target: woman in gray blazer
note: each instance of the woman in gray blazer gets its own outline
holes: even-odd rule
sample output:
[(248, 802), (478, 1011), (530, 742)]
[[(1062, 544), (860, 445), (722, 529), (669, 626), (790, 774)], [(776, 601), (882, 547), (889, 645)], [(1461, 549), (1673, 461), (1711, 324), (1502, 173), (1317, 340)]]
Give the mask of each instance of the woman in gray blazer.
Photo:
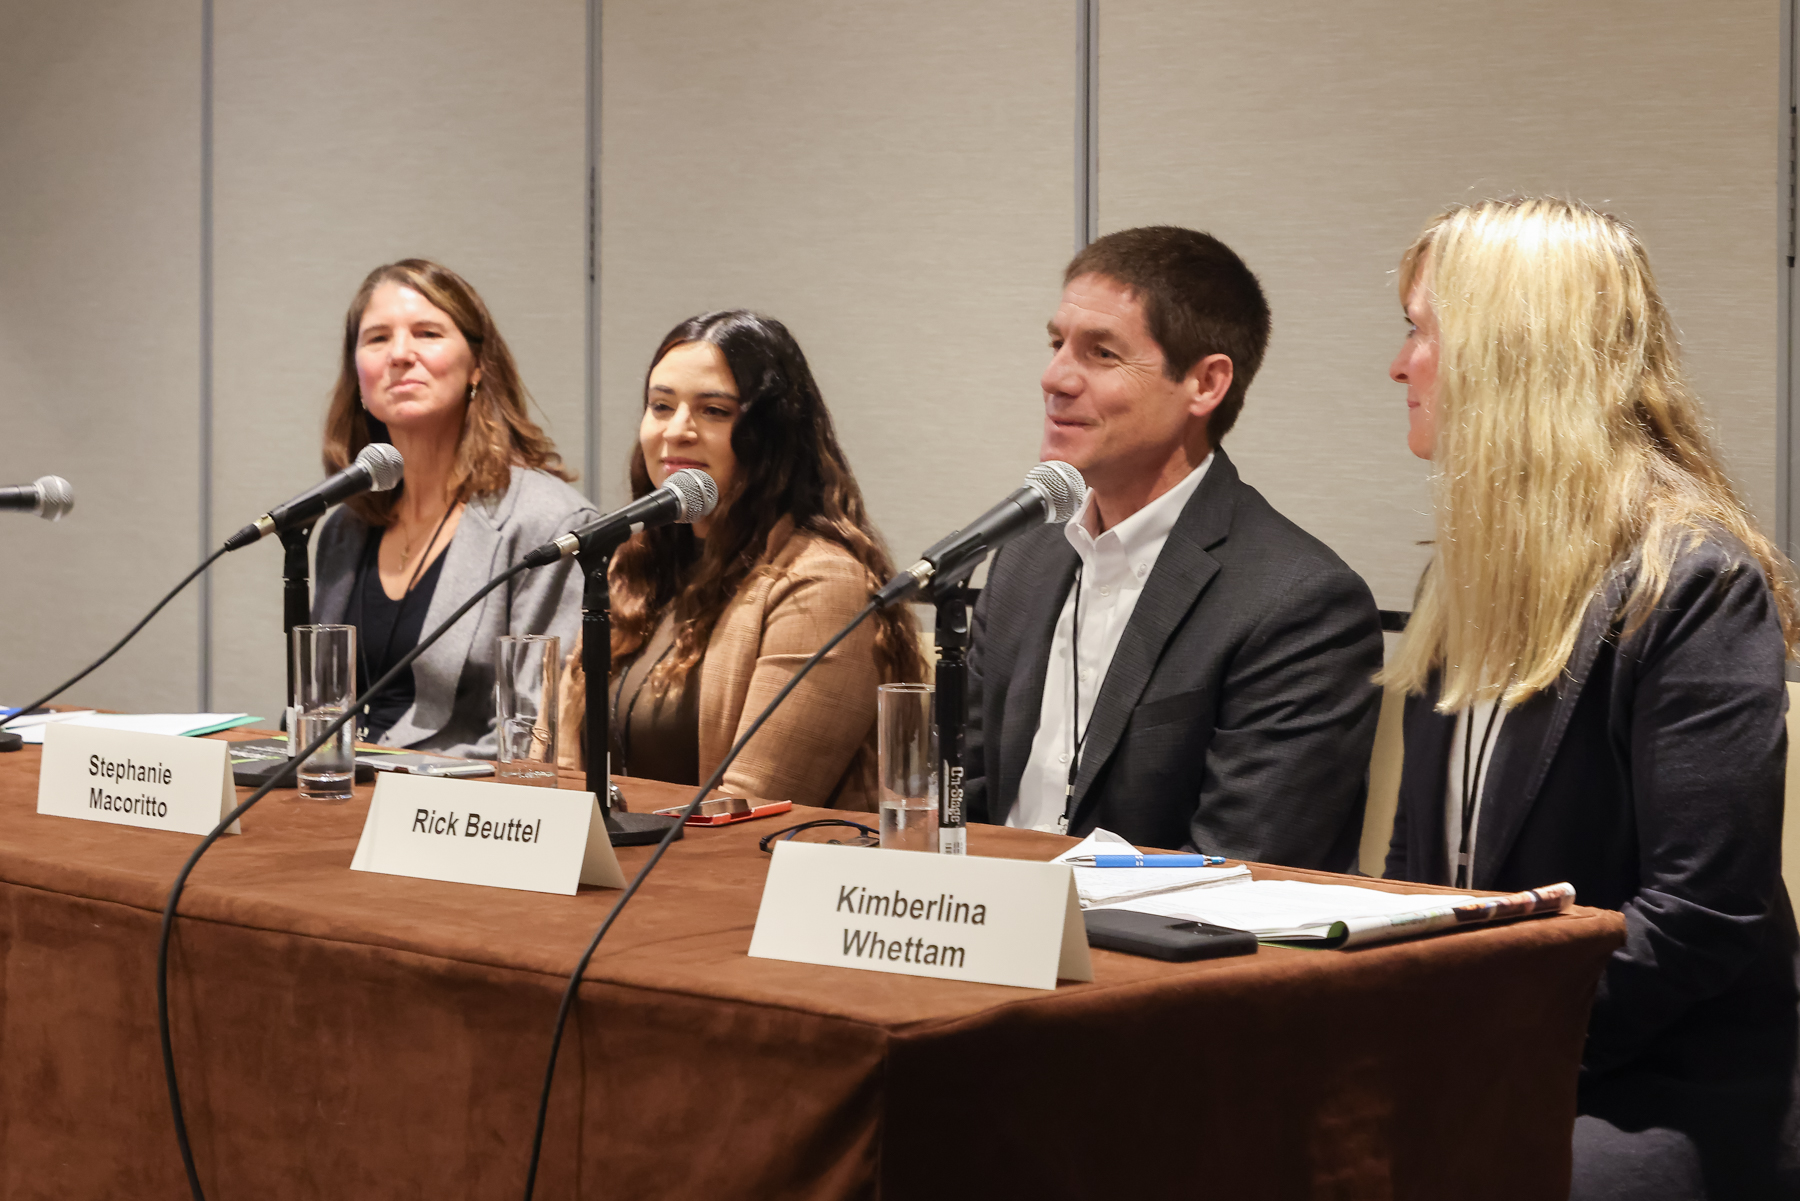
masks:
[[(512, 356), (476, 290), (452, 271), (426, 260), (411, 259), (379, 267), (364, 280), (347, 313), (340, 375), (329, 407), (323, 459), (328, 472), (342, 469), (371, 441), (390, 441), (406, 460), (403, 482), (396, 490), (356, 496), (325, 519), (318, 538), (314, 621), (358, 626), (358, 691), (378, 679), (479, 587), (532, 549), (599, 516), (574, 488), (551, 441), (528, 416), (527, 399)], [(359, 737), (386, 745), (481, 758), (494, 757), (495, 639), (504, 634), (554, 634), (572, 646), (579, 625), (580, 579), (570, 560), (523, 574), (487, 597), (369, 704), (359, 721)]]

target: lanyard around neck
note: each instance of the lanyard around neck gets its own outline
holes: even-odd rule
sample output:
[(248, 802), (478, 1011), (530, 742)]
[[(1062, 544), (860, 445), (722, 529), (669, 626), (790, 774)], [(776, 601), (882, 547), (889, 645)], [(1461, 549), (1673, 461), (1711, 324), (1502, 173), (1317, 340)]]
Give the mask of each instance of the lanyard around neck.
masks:
[(1064, 810), (1058, 821), (1059, 832), (1066, 832), (1072, 819), (1075, 785), (1079, 771), (1081, 752), (1088, 732), (1091, 728), (1091, 717), (1084, 727), (1080, 719), (1080, 666), (1079, 647), (1080, 625), (1080, 601), (1083, 579), (1083, 567), (1078, 563), (1073, 582), (1074, 596), (1070, 640), (1072, 699), (1072, 711), (1070, 717), (1071, 750), (1066, 781)]
[(1488, 716), (1480, 743), (1471, 763), (1471, 749), (1474, 744), (1474, 707), (1468, 709), (1463, 751), (1461, 802), (1461, 836), (1454, 874), (1454, 887), (1468, 888), (1472, 872), (1471, 840), (1474, 832), (1473, 821), (1481, 791), (1482, 776), (1489, 763), (1490, 742), (1502, 706), (1496, 699)]

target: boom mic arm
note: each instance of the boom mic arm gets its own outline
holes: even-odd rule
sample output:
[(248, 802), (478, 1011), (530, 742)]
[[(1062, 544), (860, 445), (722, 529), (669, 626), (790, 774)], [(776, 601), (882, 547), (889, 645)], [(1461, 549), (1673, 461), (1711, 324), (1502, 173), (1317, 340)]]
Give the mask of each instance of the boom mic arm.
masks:
[(940, 579), (943, 583), (960, 583), (985, 554), (1036, 525), (1070, 521), (1085, 498), (1085, 484), (1076, 468), (1065, 462), (1051, 461), (1038, 464), (1028, 474), (1022, 486), (974, 522), (935, 543), (912, 565), (893, 577), (874, 597), (876, 605), (883, 607), (907, 599)]
[(709, 474), (697, 468), (688, 468), (671, 474), (663, 485), (610, 514), (538, 547), (524, 556), (523, 562), (533, 567), (543, 566), (574, 555), (584, 547), (609, 552), (641, 529), (654, 528), (673, 523), (690, 523), (711, 514), (718, 502), (718, 488)]
[(308, 524), (330, 507), (366, 491), (386, 491), (400, 484), (404, 473), (404, 461), (399, 451), (388, 443), (372, 443), (364, 447), (352, 464), (282, 505), (277, 506), (231, 536), (225, 543), (225, 550), (233, 551), (252, 544), (265, 536)]

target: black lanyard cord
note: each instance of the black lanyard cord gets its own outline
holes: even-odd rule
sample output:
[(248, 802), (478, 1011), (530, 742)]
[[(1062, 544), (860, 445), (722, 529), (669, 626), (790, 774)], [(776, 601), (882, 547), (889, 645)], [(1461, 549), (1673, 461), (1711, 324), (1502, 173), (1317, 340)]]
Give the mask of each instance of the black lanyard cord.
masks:
[(1078, 564), (1074, 578), (1074, 596), (1070, 643), (1071, 672), (1073, 704), (1070, 720), (1071, 751), (1065, 791), (1065, 806), (1059, 826), (1065, 833), (1072, 818), (1075, 786), (1079, 771), (1081, 751), (1091, 724), (1091, 717), (1084, 728), (1080, 720), (1080, 661), (1079, 656), (1080, 600), (1083, 578), (1083, 566)]

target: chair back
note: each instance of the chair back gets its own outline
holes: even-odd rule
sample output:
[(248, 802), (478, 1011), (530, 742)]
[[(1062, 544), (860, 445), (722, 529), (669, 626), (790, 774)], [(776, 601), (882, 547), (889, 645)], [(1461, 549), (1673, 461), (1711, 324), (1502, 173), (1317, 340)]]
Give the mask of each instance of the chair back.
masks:
[(1369, 768), (1367, 797), (1359, 858), (1359, 868), (1364, 874), (1378, 878), (1382, 876), (1396, 814), (1404, 750), (1402, 721), (1404, 694), (1400, 689), (1383, 689), (1377, 727)]
[(1788, 694), (1787, 725), (1788, 743), (1782, 847), (1782, 869), (1791, 901), (1800, 910), (1800, 755), (1796, 749), (1800, 744), (1800, 682), (1789, 681), (1787, 685)]

